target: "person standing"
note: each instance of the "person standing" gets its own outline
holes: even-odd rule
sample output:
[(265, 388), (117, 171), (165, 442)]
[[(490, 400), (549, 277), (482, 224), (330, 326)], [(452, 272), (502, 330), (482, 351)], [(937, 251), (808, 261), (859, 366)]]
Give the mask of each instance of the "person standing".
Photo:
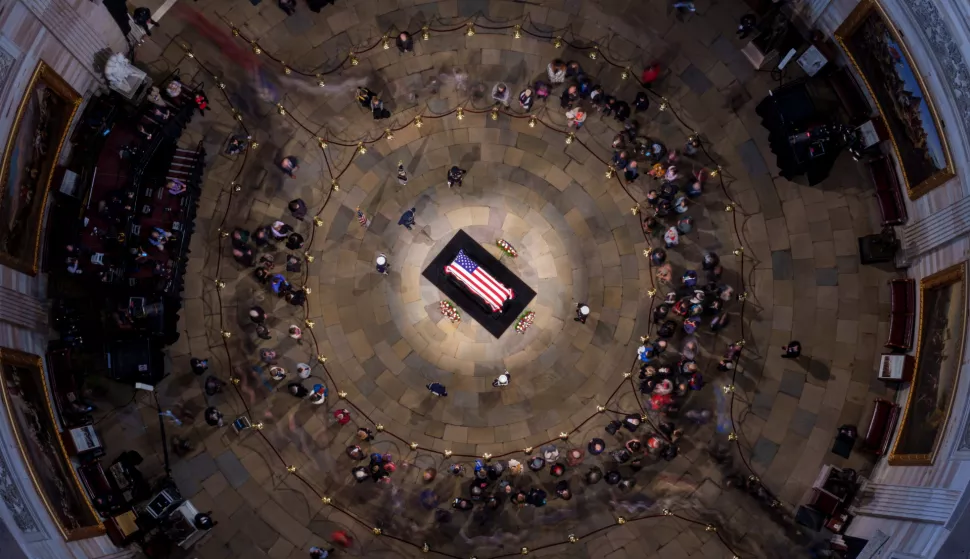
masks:
[(624, 171), (624, 177), (627, 183), (631, 183), (638, 178), (639, 174), (636, 161), (630, 161), (627, 165)]
[(645, 92), (641, 91), (636, 94), (633, 104), (635, 113), (639, 113), (648, 109), (650, 104), (649, 99)]
[(564, 83), (566, 76), (566, 65), (562, 60), (556, 59), (547, 65), (547, 73), (550, 81), (554, 86), (558, 84)]
[(519, 95), (519, 100), (521, 108), (526, 112), (530, 112), (534, 103), (535, 97), (532, 88), (526, 87)]
[(399, 161), (397, 172), (397, 177), (398, 181), (401, 186), (406, 186), (408, 182), (408, 177), (404, 166), (403, 161)]
[(628, 103), (624, 101), (617, 101), (615, 104), (615, 111), (614, 118), (619, 122), (624, 122), (630, 115), (630, 107)]
[(305, 291), (301, 288), (302, 289), (291, 290), (287, 292), (284, 296), (286, 301), (292, 305), (297, 306), (302, 306), (306, 301), (306, 296)]
[(389, 118), (391, 114), (389, 110), (385, 108), (383, 101), (379, 97), (375, 96), (371, 100), (370, 109), (371, 109), (374, 120), (380, 120)]
[(289, 337), (295, 340), (298, 344), (302, 345), (302, 330), (298, 326), (294, 325), (289, 325)]
[(294, 232), (289, 235), (285, 244), (286, 247), (291, 250), (298, 250), (302, 248), (305, 242), (304, 238), (301, 234)]
[(309, 390), (300, 383), (294, 382), (288, 384), (287, 389), (292, 396), (302, 399), (305, 398), (310, 394)]
[(578, 131), (583, 125), (587, 116), (585, 112), (580, 107), (576, 107), (566, 112), (566, 116), (569, 128), (574, 126)]
[(493, 387), (504, 387), (509, 386), (511, 374), (506, 370), (503, 374), (499, 375), (492, 383)]
[(398, 224), (404, 226), (407, 230), (411, 231), (414, 225), (415, 225), (415, 221), (414, 217), (416, 208), (411, 208), (402, 214), (399, 220)]
[(385, 254), (382, 253), (377, 256), (376, 261), (376, 268), (377, 272), (383, 275), (388, 275), (389, 263)]
[(257, 306), (252, 306), (249, 312), (249, 315), (252, 322), (256, 324), (261, 324), (265, 322), (266, 316), (265, 311), (261, 307)]
[(137, 7), (133, 13), (133, 19), (136, 24), (144, 29), (147, 36), (151, 36), (149, 24), (153, 26), (159, 26), (158, 22), (152, 19), (150, 9), (145, 7)]
[(641, 76), (641, 81), (645, 87), (650, 88), (653, 82), (659, 77), (661, 69), (660, 64), (656, 62), (645, 68)]
[(210, 407), (205, 410), (204, 415), (205, 420), (208, 425), (222, 427), (223, 425), (223, 415), (216, 407)]
[(319, 547), (314, 546), (309, 548), (310, 559), (328, 559), (334, 551), (334, 548), (332, 548), (325, 550)]
[(785, 346), (782, 348), (786, 351), (782, 356), (783, 358), (796, 359), (800, 356), (801, 350), (801, 345), (798, 340), (791, 341)]
[(261, 324), (257, 324), (256, 331), (257, 337), (264, 340), (270, 340), (272, 337), (269, 328), (263, 323), (259, 323)]
[(399, 34), (396, 40), (396, 45), (402, 55), (409, 52), (413, 52), (413, 39), (408, 32), (404, 31)]
[(583, 324), (585, 324), (590, 314), (590, 310), (588, 306), (584, 303), (578, 303), (576, 309), (576, 316), (574, 320)]
[(461, 188), (462, 184), (463, 178), (467, 171), (460, 168), (456, 166), (454, 166), (449, 170), (447, 180), (449, 188), (450, 188), (456, 185)]
[(190, 359), (190, 365), (194, 373), (195, 374), (200, 376), (205, 373), (208, 369), (208, 360), (204, 359), (194, 358), (194, 357)]
[(576, 86), (568, 86), (563, 92), (561, 96), (561, 108), (566, 109), (571, 109), (578, 100), (579, 96), (578, 89)]
[(283, 172), (287, 174), (291, 178), (295, 178), (295, 172), (299, 167), (299, 163), (298, 159), (294, 156), (287, 156), (282, 159), (280, 163), (280, 167)]
[(506, 84), (502, 82), (498, 82), (493, 86), (492, 93), (492, 99), (495, 104), (501, 104), (507, 108), (509, 104), (510, 92)]
[(298, 198), (289, 202), (288, 207), (291, 214), (294, 218), (302, 221), (307, 213), (307, 207), (305, 202), (302, 199)]
[(678, 1), (673, 3), (672, 7), (682, 14), (687, 12), (694, 13), (696, 12), (696, 7), (693, 1)]
[(277, 351), (265, 348), (264, 348), (259, 350), (259, 354), (261, 361), (267, 364), (271, 364), (276, 361), (277, 357)]
[(437, 382), (432, 382), (426, 386), (431, 393), (435, 396), (442, 397), (446, 397), (447, 395), (446, 387), (442, 384)]

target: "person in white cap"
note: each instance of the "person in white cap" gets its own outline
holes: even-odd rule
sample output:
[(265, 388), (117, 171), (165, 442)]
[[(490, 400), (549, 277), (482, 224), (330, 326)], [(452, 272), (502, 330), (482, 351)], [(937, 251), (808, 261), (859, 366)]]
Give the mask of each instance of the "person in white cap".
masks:
[(389, 265), (388, 259), (385, 254), (382, 253), (377, 256), (376, 261), (376, 268), (378, 272), (383, 275), (388, 275)]
[(590, 313), (589, 307), (584, 303), (577, 304), (576, 312), (577, 316), (573, 319), (576, 321), (585, 324), (588, 317)]
[(285, 369), (279, 366), (272, 366), (269, 371), (272, 379), (277, 381), (281, 381), (286, 377), (286, 373)]
[(509, 385), (510, 381), (510, 373), (506, 370), (503, 374), (499, 375), (492, 383), (493, 387), (504, 387)]

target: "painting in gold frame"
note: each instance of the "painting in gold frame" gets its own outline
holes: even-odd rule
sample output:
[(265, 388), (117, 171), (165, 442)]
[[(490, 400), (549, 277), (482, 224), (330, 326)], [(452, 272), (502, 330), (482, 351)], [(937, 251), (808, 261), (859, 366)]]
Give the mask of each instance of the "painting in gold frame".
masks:
[(916, 367), (897, 436), (889, 456), (890, 465), (931, 465), (936, 458), (950, 413), (958, 384), (963, 357), (967, 310), (966, 261), (922, 279), (920, 283), (918, 337), (915, 360)]
[(0, 392), (16, 442), (35, 488), (65, 540), (70, 541), (94, 537), (105, 533), (105, 528), (89, 499), (69, 459), (53, 415), (42, 357), (6, 348), (0, 348)]
[(870, 95), (874, 99), (887, 130), (903, 175), (908, 196), (912, 200), (919, 198), (955, 176), (951, 154), (936, 110), (927, 88), (904, 42), (877, 0), (862, 0), (834, 34), (836, 39), (865, 83)]
[(37, 275), (43, 217), (54, 169), (72, 122), (81, 102), (81, 96), (44, 62), (40, 61), (34, 71), (24, 93), (8, 136), (0, 168), (0, 263), (30, 275)]

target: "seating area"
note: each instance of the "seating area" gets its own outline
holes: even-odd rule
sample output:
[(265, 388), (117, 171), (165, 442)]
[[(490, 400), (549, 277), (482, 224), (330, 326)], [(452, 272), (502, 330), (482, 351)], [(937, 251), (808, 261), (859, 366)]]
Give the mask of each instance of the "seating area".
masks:
[(914, 279), (890, 279), (890, 317), (889, 336), (885, 347), (897, 352), (906, 352), (912, 348), (915, 324), (916, 298), (916, 288)]
[(879, 456), (886, 455), (889, 446), (899, 414), (900, 406), (888, 400), (879, 398), (874, 400), (873, 410), (861, 444), (861, 449)]
[(889, 157), (882, 156), (866, 163), (875, 188), (875, 195), (882, 217), (882, 223), (884, 227), (904, 224), (908, 218), (907, 210), (903, 199), (894, 164)]

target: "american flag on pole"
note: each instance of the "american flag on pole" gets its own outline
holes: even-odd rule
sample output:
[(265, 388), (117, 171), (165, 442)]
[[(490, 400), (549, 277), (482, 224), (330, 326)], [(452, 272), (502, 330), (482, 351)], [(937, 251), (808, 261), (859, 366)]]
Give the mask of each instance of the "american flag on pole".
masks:
[(474, 293), (479, 296), (496, 312), (502, 309), (503, 304), (514, 296), (513, 290), (506, 287), (495, 279), (465, 254), (463, 250), (459, 250), (458, 254), (454, 261), (445, 267), (445, 273), (451, 275), (460, 281)]

